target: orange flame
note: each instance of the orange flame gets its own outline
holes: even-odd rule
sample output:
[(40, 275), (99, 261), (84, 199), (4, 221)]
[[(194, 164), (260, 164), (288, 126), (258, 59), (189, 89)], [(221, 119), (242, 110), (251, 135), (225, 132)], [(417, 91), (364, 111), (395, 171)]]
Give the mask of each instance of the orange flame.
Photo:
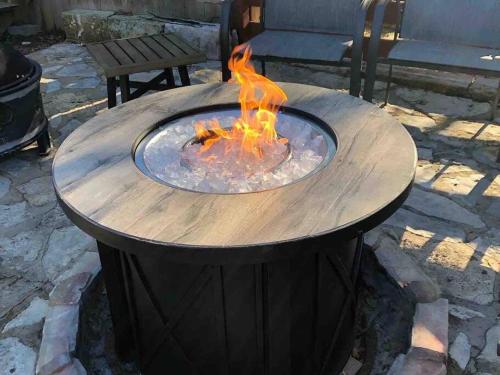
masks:
[[(223, 129), (217, 120), (195, 123), (196, 138), (204, 141), (199, 153), (206, 153), (215, 143), (223, 141), (226, 154), (238, 147), (240, 151), (239, 156), (252, 155), (259, 159), (263, 157), (263, 145), (272, 145), (276, 143), (285, 144), (289, 142), (284, 138), (278, 138), (275, 127), (277, 119), (277, 114), (281, 106), (287, 101), (287, 97), (283, 90), (272, 81), (256, 72), (250, 61), (252, 52), (250, 46), (243, 44), (233, 50), (229, 63), (229, 69), (234, 73), (231, 82), (235, 82), (240, 85), (239, 101), (241, 108), (241, 116), (232, 125), (231, 129)], [(212, 161), (215, 157), (209, 156), (205, 160)]]

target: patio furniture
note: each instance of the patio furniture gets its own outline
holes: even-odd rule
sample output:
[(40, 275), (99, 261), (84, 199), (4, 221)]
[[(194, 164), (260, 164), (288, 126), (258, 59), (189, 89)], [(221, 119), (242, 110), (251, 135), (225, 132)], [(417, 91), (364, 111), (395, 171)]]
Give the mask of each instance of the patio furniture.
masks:
[[(363, 38), (367, 12), (370, 5), (374, 0), (264, 0), (262, 8), (263, 32), (252, 38), (249, 42), (253, 50), (253, 58), (261, 61), (263, 74), (265, 75), (265, 61), (284, 61), (328, 65), (351, 66), (350, 94), (358, 97), (361, 90), (361, 67)], [(223, 80), (227, 81), (231, 75), (227, 65), (230, 53), (231, 17), (231, 5), (234, 0), (226, 0), (222, 5), (221, 38), (221, 52)], [(350, 62), (346, 60), (346, 55), (350, 50), (352, 56)]]
[[(163, 90), (177, 87), (175, 81), (172, 68), (178, 68), (182, 86), (190, 86), (190, 80), (187, 65), (204, 62), (206, 61), (206, 55), (191, 46), (177, 35), (171, 33), (146, 36), (135, 38), (120, 39), (90, 44), (86, 47), (104, 71), (107, 80), (108, 102), (108, 108), (116, 107), (117, 76), (121, 94), (122, 103), (135, 99), (151, 90)], [(129, 81), (129, 74), (145, 72), (163, 68), (163, 72), (148, 82)], [(133, 93), (130, 88), (137, 88)], [(166, 80), (166, 84), (161, 83)]]
[[(371, 76), (368, 84), (365, 88), (366, 97), (371, 100), (373, 89), (376, 65), (378, 61), (390, 64), (389, 74), (384, 102), (387, 104), (392, 75), (392, 65), (399, 65), (482, 75), (500, 78), (500, 1), (496, 0), (405, 0), (401, 22), (396, 26), (395, 43), (386, 59), (379, 59), (377, 56), (380, 34), (370, 39), (370, 50), (368, 60), (367, 76)], [(380, 30), (388, 0), (384, 0), (376, 10), (373, 25), (374, 30)], [(500, 81), (498, 89), (492, 104), (492, 117), (495, 119), (500, 96)], [(401, 2), (397, 0), (398, 6), (402, 6)]]
[[(388, 101), (393, 65), (399, 65), (482, 75), (500, 78), (500, 2), (496, 0), (406, 0), (402, 12), (402, 18), (395, 31), (395, 44), (386, 59), (379, 59), (377, 55), (380, 34), (372, 35), (369, 48), (367, 68), (367, 81), (364, 98), (371, 101), (375, 79), (377, 60), (390, 64), (385, 96), (385, 105)], [(383, 0), (376, 9), (372, 28), (377, 31), (381, 29), (388, 0)], [(491, 119), (496, 119), (500, 95), (500, 82), (491, 109)], [(500, 163), (500, 150), (496, 160)], [(401, 1), (397, 0), (398, 6), (402, 6)]]
[(48, 121), (44, 111), (40, 89), (40, 82), (42, 74), (42, 67), (35, 61), (27, 58), (7, 44), (0, 45), (0, 157), (21, 149), (32, 143), (37, 142), (39, 154), (43, 156), (47, 155), (51, 149), (51, 142), (48, 130)]
[(279, 83), (289, 97), (285, 112), (311, 121), (326, 132), (336, 144), (342, 145), (321, 169), (293, 183), (248, 194), (215, 194), (189, 190), (160, 182), (138, 171), (137, 151), (141, 141), (159, 127), (179, 126), (179, 119), (218, 109), (238, 108), (238, 86), (218, 83), (192, 86), (184, 89), (157, 93), (103, 113), (83, 125), (66, 139), (55, 156), (53, 168), (55, 191), (65, 212), (74, 223), (97, 240), (118, 348), (121, 353), (135, 352), (142, 374), (266, 374), (279, 375), (302, 374), (339, 374), (352, 351), (358, 279), (364, 233), (386, 220), (405, 200), (411, 189), (417, 160), (414, 142), (398, 121), (389, 114), (359, 99), (334, 90), (290, 83)]

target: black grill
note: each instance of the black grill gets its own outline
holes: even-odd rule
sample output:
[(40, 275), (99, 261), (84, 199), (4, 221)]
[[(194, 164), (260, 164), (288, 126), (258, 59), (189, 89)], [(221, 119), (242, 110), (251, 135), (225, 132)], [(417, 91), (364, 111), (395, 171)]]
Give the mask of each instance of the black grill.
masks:
[(43, 110), (43, 106), (40, 91), (40, 81), (42, 73), (41, 66), (36, 62), (25, 57), (10, 47), (3, 44), (0, 48), (0, 157), (37, 141), (40, 154), (45, 155), (50, 151), (50, 140), (47, 127), (48, 122)]

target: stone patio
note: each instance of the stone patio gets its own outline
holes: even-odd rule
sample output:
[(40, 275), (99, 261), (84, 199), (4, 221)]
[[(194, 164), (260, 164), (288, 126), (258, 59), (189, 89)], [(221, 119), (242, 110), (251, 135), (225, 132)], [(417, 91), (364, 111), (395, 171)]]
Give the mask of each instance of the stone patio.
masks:
[[(419, 159), (414, 189), (404, 206), (383, 225), (367, 235), (367, 242), (375, 248), (378, 260), (390, 276), (420, 304), (415, 319), (429, 313), (432, 303), (449, 312), (448, 347), (429, 347), (448, 359), (448, 373), (500, 374), (500, 359), (497, 347), (500, 336), (499, 310), (500, 232), (500, 187), (499, 164), (495, 161), (500, 143), (500, 125), (486, 121), (490, 109), (487, 103), (394, 85), (387, 110), (401, 121), (412, 135), (418, 147)], [(74, 284), (82, 291), (99, 272), (94, 241), (71, 224), (58, 205), (51, 185), (51, 165), (54, 153), (40, 159), (34, 146), (0, 160), (0, 312), (0, 374), (34, 374), (52, 374), (62, 370), (86, 373), (78, 362), (60, 355), (57, 363), (48, 360), (51, 353), (38, 353), (42, 340), (62, 340), (50, 335), (54, 317), (64, 312), (70, 321), (78, 320), (78, 311), (68, 306), (78, 306), (80, 297), (69, 292)], [(44, 69), (42, 84), (45, 109), (50, 120), (50, 131), (56, 147), (77, 127), (106, 108), (106, 89), (104, 79), (84, 47), (65, 42), (34, 53), (31, 57), (41, 63)], [(268, 64), (268, 74), (272, 79), (313, 84), (343, 90), (348, 89), (348, 77), (327, 70), (298, 65)], [(218, 62), (189, 67), (193, 84), (220, 80)], [(411, 369), (413, 358), (420, 357), (418, 340), (433, 340), (418, 334), (415, 322), (411, 350), (398, 358), (393, 367)], [(384, 84), (380, 83), (376, 95), (377, 101), (382, 101)], [(147, 80), (149, 75), (143, 74), (133, 78)], [(75, 343), (68, 339), (69, 352)]]

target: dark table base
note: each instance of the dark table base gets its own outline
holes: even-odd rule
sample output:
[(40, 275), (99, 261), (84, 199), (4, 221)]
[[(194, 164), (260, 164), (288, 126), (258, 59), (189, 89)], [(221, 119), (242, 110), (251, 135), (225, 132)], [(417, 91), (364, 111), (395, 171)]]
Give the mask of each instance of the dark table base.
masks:
[(342, 370), (352, 350), (356, 299), (356, 285), (363, 238), (340, 242), (333, 242), (325, 236), (307, 242), (311, 247), (310, 255), (258, 264), (228, 265), (210, 265), (176, 264), (157, 257), (132, 255), (99, 243), (99, 249), (112, 315), (118, 355), (123, 359), (136, 358), (143, 374), (158, 374), (168, 372), (176, 375), (191, 374), (270, 374), (274, 375), (307, 374), (336, 374)]

